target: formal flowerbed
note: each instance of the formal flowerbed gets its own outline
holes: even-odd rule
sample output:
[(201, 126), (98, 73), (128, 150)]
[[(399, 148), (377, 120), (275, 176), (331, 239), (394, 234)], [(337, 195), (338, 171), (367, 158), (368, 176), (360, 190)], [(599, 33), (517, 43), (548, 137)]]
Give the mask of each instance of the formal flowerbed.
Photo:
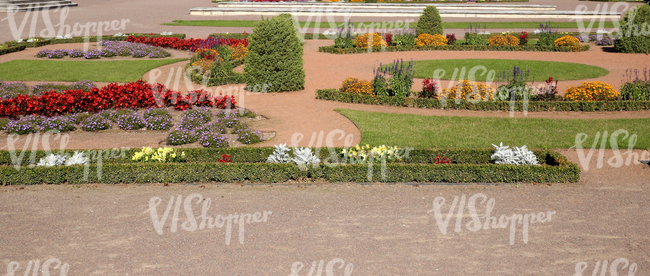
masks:
[(199, 83), (204, 83), (209, 86), (228, 84), (244, 83), (243, 74), (233, 71), (234, 68), (242, 64), (249, 51), (247, 38), (241, 39), (217, 37), (207, 40), (200, 44), (200, 47), (193, 51), (193, 55), (190, 61), (186, 66), (186, 71), (194, 82)]
[(163, 58), (171, 56), (171, 54), (160, 47), (152, 46), (139, 43), (110, 41), (104, 41), (99, 44), (104, 48), (85, 51), (78, 49), (69, 50), (61, 49), (50, 50), (48, 49), (44, 49), (38, 52), (35, 56), (41, 58), (60, 59), (67, 56), (71, 58), (80, 58), (91, 59), (108, 58), (118, 56), (129, 56), (137, 58), (147, 57), (152, 58)]
[(418, 92), (411, 91), (413, 80), (412, 62), (405, 65), (403, 61), (397, 61), (389, 66), (380, 66), (375, 72), (375, 78), (371, 81), (361, 80), (351, 77), (343, 81), (340, 89), (317, 90), (317, 98), (345, 102), (413, 107), (512, 111), (516, 110), (537, 111), (625, 111), (650, 109), (650, 94), (648, 78), (650, 74), (646, 69), (639, 77), (639, 71), (628, 71), (628, 82), (623, 85), (620, 93), (610, 85), (599, 81), (585, 82), (578, 86), (568, 87), (563, 97), (558, 95), (558, 81), (549, 76), (545, 84), (537, 87), (528, 83), (528, 73), (515, 66), (510, 75), (501, 75), (499, 80), (502, 84), (495, 89), (485, 84), (468, 80), (461, 80), (454, 85), (443, 89), (437, 79), (425, 79), (422, 84), (422, 90)]
[(233, 96), (227, 97), (219, 95), (214, 96), (203, 90), (191, 91), (183, 95), (179, 92), (169, 90), (162, 84), (152, 85), (140, 80), (122, 85), (114, 83), (101, 88), (93, 88), (88, 91), (82, 90), (48, 91), (39, 96), (33, 95), (20, 95), (0, 101), (0, 117), (9, 118), (18, 118), (19, 116), (34, 115), (52, 116), (83, 112), (95, 113), (107, 109), (138, 108), (165, 107), (172, 107), (178, 110), (185, 110), (194, 106), (205, 106), (225, 109), (232, 107), (236, 104)]
[[(578, 182), (580, 175), (580, 168), (555, 151), (527, 151), (526, 147), (510, 149), (498, 145), (496, 149), (465, 150), (443, 150), (413, 149), (409, 151), (385, 147), (374, 151), (367, 149), (345, 149), (341, 148), (321, 149), (298, 148), (288, 149), (277, 145), (276, 148), (178, 149), (132, 149), (119, 156), (102, 161), (101, 174), (95, 173), (99, 167), (97, 157), (87, 159), (84, 165), (29, 166), (29, 158), (20, 159), (18, 163), (12, 162), (11, 152), (0, 150), (0, 182), (6, 185), (15, 184), (106, 183), (148, 183), (241, 182), (272, 183), (292, 181), (310, 182), (322, 180), (334, 182), (413, 182), (476, 183), (533, 182), (550, 183)], [(34, 160), (39, 160), (53, 154), (72, 156), (75, 152), (67, 151), (54, 153), (42, 151), (26, 152), (35, 155)], [(525, 160), (539, 161), (537, 165), (527, 164)], [(388, 159), (389, 154), (396, 158)]]

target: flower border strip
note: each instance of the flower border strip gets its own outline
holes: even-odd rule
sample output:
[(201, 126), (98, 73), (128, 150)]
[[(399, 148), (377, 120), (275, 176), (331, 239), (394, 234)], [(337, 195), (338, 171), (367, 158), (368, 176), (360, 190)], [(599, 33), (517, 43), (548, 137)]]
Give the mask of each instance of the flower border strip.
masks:
[[(109, 160), (101, 166), (101, 179), (98, 178), (97, 165), (88, 165), (88, 174), (83, 174), (87, 166), (53, 167), (21, 167), (18, 171), (12, 166), (0, 166), (0, 182), (4, 185), (12, 185), (80, 183), (194, 183), (229, 182), (279, 183), (291, 180), (302, 181), (326, 180), (332, 182), (351, 182), (368, 183), (369, 164), (361, 164), (311, 167), (307, 170), (301, 170), (293, 164), (247, 163), (216, 163), (213, 158), (210, 163), (114, 163)], [(384, 181), (381, 176), (381, 163), (375, 163), (372, 168), (373, 174), (372, 182), (467, 183), (509, 183), (524, 182), (555, 183), (578, 182), (580, 178), (580, 168), (557, 152), (551, 151), (534, 151), (546, 165), (540, 166), (526, 166), (487, 164), (474, 164), (468, 163), (443, 165), (427, 163), (390, 163), (386, 165)], [(273, 150), (272, 148), (245, 148), (258, 158)], [(459, 153), (476, 151), (479, 156), (483, 156), (492, 150), (448, 150), (439, 152)], [(422, 155), (434, 150), (417, 150), (413, 152), (417, 158), (433, 159), (435, 155)], [(204, 158), (216, 156), (204, 153), (213, 152), (205, 149), (183, 149), (203, 153)], [(322, 149), (321, 154), (327, 154), (327, 149)], [(2, 155), (9, 155), (5, 150)], [(238, 158), (237, 154), (230, 157)]]
[[(591, 47), (588, 45), (583, 45), (579, 47), (555, 46), (540, 46), (536, 45), (514, 46), (503, 46), (495, 45), (491, 46), (485, 45), (444, 45), (440, 46), (389, 46), (382, 49), (381, 47), (374, 47), (371, 52), (388, 52), (411, 51), (531, 51), (554, 52), (577, 52), (588, 51)], [(348, 54), (369, 53), (367, 48), (336, 48), (333, 46), (319, 46), (319, 52), (335, 54)]]
[[(404, 107), (410, 107), (440, 109), (474, 110), (477, 111), (510, 111), (510, 101), (482, 101), (473, 103), (463, 100), (458, 103), (454, 100), (448, 100), (444, 108), (439, 99), (417, 98), (410, 98), (386, 96), (371, 96), (349, 93), (343, 93), (336, 89), (321, 89), (316, 92), (318, 99), (350, 103), (380, 105)], [(609, 111), (637, 111), (650, 109), (650, 101), (596, 101), (592, 102), (578, 101), (529, 101), (527, 111), (532, 112), (561, 111), (579, 111), (586, 112)], [(523, 111), (524, 102), (516, 100), (513, 112)]]

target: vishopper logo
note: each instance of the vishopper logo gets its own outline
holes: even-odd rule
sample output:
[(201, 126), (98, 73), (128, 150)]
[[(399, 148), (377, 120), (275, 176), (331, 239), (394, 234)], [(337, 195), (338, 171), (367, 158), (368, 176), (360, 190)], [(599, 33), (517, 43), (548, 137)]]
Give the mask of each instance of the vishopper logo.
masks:
[[(69, 268), (69, 263), (63, 263), (58, 259), (52, 258), (47, 260), (41, 265), (39, 260), (34, 261), (30, 260), (25, 267), (25, 271), (23, 275), (30, 275), (30, 271), (32, 276), (38, 276), (40, 271), (42, 276), (50, 276), (50, 269), (59, 270), (59, 275), (64, 276), (68, 274)], [(16, 276), (21, 274), (14, 274), (21, 269), (20, 262), (11, 261), (7, 266), (7, 274), (4, 276)]]
[[(442, 210), (446, 201), (444, 197), (436, 197), (433, 202), (433, 208), (427, 212), (429, 213), (433, 212), (438, 227), (442, 234), (446, 235), (453, 213), (457, 209), (454, 232), (459, 233), (462, 231), (463, 218), (465, 205), (467, 202), (467, 208), (471, 218), (471, 221), (465, 224), (466, 229), (473, 232), (477, 232), (481, 230), (496, 229), (504, 229), (509, 228), (510, 231), (509, 244), (514, 245), (516, 236), (517, 224), (522, 225), (522, 239), (525, 245), (528, 241), (528, 232), (530, 224), (551, 222), (552, 216), (557, 212), (551, 211), (534, 213), (518, 214), (512, 214), (511, 216), (501, 215), (498, 219), (491, 215), (496, 203), (494, 198), (488, 199), (485, 194), (478, 193), (467, 199), (465, 195), (461, 195), (459, 203), (459, 197), (455, 196), (453, 202), (450, 206), (447, 215), (444, 219)], [(481, 199), (480, 204), (485, 204), (485, 215), (479, 216), (477, 212), (477, 200)], [(485, 219), (482, 224), (481, 219)]]
[[(585, 35), (593, 31), (595, 22), (600, 22), (595, 32), (606, 34), (616, 33), (616, 37), (619, 38), (623, 36), (627, 37), (636, 36), (646, 36), (650, 34), (650, 27), (645, 22), (643, 25), (639, 26), (632, 23), (637, 14), (638, 7), (632, 7), (631, 9), (629, 4), (624, 2), (617, 2), (610, 7), (608, 3), (601, 4), (597, 4), (596, 8), (592, 11), (585, 5), (577, 5), (575, 11), (576, 16), (570, 20), (576, 21), (580, 33)], [(610, 20), (619, 16), (619, 14), (623, 14), (629, 10), (630, 14), (626, 25), (620, 25), (618, 20)], [(583, 20), (583, 16), (591, 12), (600, 12), (600, 18), (592, 17), (587, 26)], [(614, 28), (607, 30), (605, 27), (605, 23), (610, 21), (614, 24)], [(623, 33), (618, 32), (623, 28), (627, 29), (627, 32)]]
[[(39, 36), (42, 37), (60, 37), (83, 36), (87, 37), (92, 35), (101, 36), (103, 32), (120, 31), (126, 29), (126, 23), (130, 23), (130, 19), (125, 19), (109, 21), (87, 22), (83, 24), (76, 22), (71, 26), (65, 22), (69, 12), (69, 7), (65, 7), (59, 6), (53, 9), (46, 9), (33, 11), (29, 10), (25, 12), (21, 22), (19, 23), (15, 16), (18, 12), (15, 6), (10, 6), (6, 17), (0, 21), (7, 20), (14, 40), (21, 40), (24, 36), (25, 28), (31, 17), (31, 22), (28, 34), (30, 38)], [(51, 19), (50, 12), (58, 13), (59, 23), (54, 25)], [(39, 22), (39, 17), (45, 25), (45, 29), (40, 30), (38, 34), (36, 29)], [(58, 27), (58, 33), (56, 28), (54, 27)]]
[[(270, 211), (256, 212), (252, 214), (230, 214), (226, 216), (218, 215), (214, 217), (207, 215), (212, 204), (212, 200), (208, 197), (204, 198), (201, 194), (194, 193), (189, 195), (183, 200), (182, 195), (178, 195), (177, 197), (171, 196), (168, 204), (161, 217), (158, 212), (157, 208), (162, 202), (161, 197), (152, 197), (149, 201), (149, 209), (144, 212), (150, 214), (156, 233), (160, 235), (164, 234), (165, 225), (173, 206), (173, 213), (169, 227), (169, 231), (173, 233), (177, 232), (181, 205), (183, 203), (183, 210), (187, 219), (181, 225), (182, 229), (189, 232), (200, 230), (225, 227), (225, 244), (230, 246), (233, 226), (238, 227), (239, 243), (244, 245), (245, 229), (245, 224), (267, 222), (272, 212)], [(201, 214), (197, 216), (194, 215), (193, 205), (201, 206)]]
[[(320, 260), (319, 262), (315, 261), (312, 262), (310, 269), (307, 275), (312, 276), (322, 276), (324, 268), (327, 276), (332, 276), (336, 275), (335, 269), (342, 270), (344, 276), (351, 276), (355, 266), (351, 263), (347, 263), (342, 259), (336, 258), (329, 261), (325, 267), (325, 260)], [(300, 271), (305, 268), (305, 264), (301, 262), (294, 262), (291, 267), (291, 274), (287, 276), (299, 276)], [(338, 268), (336, 267), (338, 263)]]
[[(585, 133), (580, 133), (575, 136), (575, 145), (570, 148), (575, 148), (581, 166), (583, 170), (588, 171), (590, 167), (590, 162), (594, 157), (594, 153), (598, 152), (596, 168), (599, 169), (603, 168), (605, 159), (605, 151), (608, 141), (614, 156), (608, 159), (607, 163), (610, 167), (619, 168), (623, 166), (638, 165), (640, 160), (650, 160), (650, 152), (644, 151), (640, 154), (633, 152), (635, 146), (638, 138), (636, 134), (632, 134), (628, 131), (623, 129), (619, 129), (610, 134), (606, 131), (598, 132), (594, 135), (594, 139), (591, 146), (587, 152), (583, 145), (590, 136)], [(623, 152), (618, 148), (619, 139), (622, 142), (628, 140), (627, 151)]]
[[(627, 270), (627, 276), (634, 276), (638, 269), (638, 265), (635, 263), (630, 263), (630, 261), (624, 258), (620, 258), (615, 260), (609, 264), (608, 260), (604, 260), (601, 266), (601, 261), (597, 261), (594, 266), (594, 269), (591, 275), (594, 276), (598, 275), (599, 270), (601, 276), (606, 276), (609, 267), (609, 276), (618, 276), (618, 270), (620, 265), (621, 270)], [(583, 276), (583, 272), (588, 269), (589, 265), (587, 262), (578, 262), (575, 267), (575, 273), (571, 276)]]

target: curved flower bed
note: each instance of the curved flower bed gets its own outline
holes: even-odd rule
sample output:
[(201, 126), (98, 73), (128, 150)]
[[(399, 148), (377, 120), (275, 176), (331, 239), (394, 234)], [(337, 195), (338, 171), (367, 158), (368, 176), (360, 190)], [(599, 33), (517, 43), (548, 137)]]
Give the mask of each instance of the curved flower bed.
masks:
[(85, 52), (80, 49), (67, 50), (63, 49), (58, 49), (54, 50), (44, 49), (40, 51), (36, 54), (36, 57), (46, 57), (51, 59), (55, 58), (56, 59), (66, 56), (73, 58), (83, 57), (87, 59), (96, 59), (101, 57), (128, 56), (139, 58), (143, 57), (156, 58), (162, 58), (171, 56), (171, 54), (159, 47), (138, 43), (111, 41), (103, 41), (100, 45), (105, 47), (101, 50), (97, 49), (91, 50)]
[(236, 103), (233, 96), (228, 97), (220, 96), (215, 97), (204, 90), (191, 91), (184, 95), (177, 91), (171, 91), (161, 84), (152, 85), (142, 80), (121, 85), (114, 83), (100, 89), (94, 88), (89, 91), (77, 90), (68, 90), (60, 92), (52, 91), (46, 92), (39, 96), (21, 95), (0, 101), (0, 117), (6, 117), (15, 118), (26, 115), (36, 115), (51, 116), (69, 113), (84, 112), (95, 112), (107, 109), (128, 108), (173, 107), (178, 110), (185, 110), (194, 106), (208, 106), (220, 108), (233, 107)]

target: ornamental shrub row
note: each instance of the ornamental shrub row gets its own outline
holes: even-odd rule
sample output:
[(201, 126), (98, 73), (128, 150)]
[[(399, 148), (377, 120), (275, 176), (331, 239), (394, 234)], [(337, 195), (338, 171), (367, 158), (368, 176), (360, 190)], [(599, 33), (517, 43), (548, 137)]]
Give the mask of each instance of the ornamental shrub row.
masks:
[[(457, 109), (487, 111), (510, 111), (511, 101), (480, 101), (476, 103), (472, 103), (464, 100), (459, 101), (448, 99), (444, 108), (439, 99), (418, 98), (414, 98), (387, 96), (371, 96), (348, 93), (342, 93), (336, 89), (324, 89), (322, 90), (317, 90), (317, 99), (337, 101), (341, 102), (408, 107), (430, 108), (441, 109)], [(528, 111), (532, 112), (545, 111), (582, 111), (586, 112), (605, 111), (631, 111), (646, 110), (650, 109), (650, 101), (594, 101), (590, 102), (580, 101), (528, 101)], [(522, 101), (516, 101), (514, 111), (522, 111), (524, 104)]]
[(1, 48), (0, 51), (0, 55), (2, 55), (7, 54), (24, 50), (27, 46), (23, 45), (18, 45), (20, 46), (10, 46), (6, 48)]
[[(583, 45), (579, 47), (555, 46), (521, 45), (523, 46), (507, 46), (495, 45), (491, 46), (485, 45), (457, 45), (425, 46), (388, 46), (383, 49), (380, 47), (373, 47), (371, 52), (377, 52), (420, 51), (442, 50), (453, 51), (531, 51), (554, 52), (565, 52), (588, 51), (591, 47), (588, 45)], [(336, 48), (333, 46), (323, 46), (319, 48), (319, 52), (322, 52), (336, 54), (345, 54), (368, 53), (368, 48)]]
[(577, 182), (580, 177), (580, 169), (576, 164), (568, 162), (564, 157), (554, 152), (542, 153), (536, 152), (548, 165), (536, 166), (527, 166), (484, 164), (456, 164), (388, 163), (382, 179), (381, 164), (372, 164), (372, 174), (369, 173), (370, 164), (353, 164), (333, 166), (321, 166), (303, 171), (293, 164), (245, 163), (217, 163), (212, 154), (210, 163), (103, 163), (99, 174), (97, 165), (61, 167), (20, 167), (18, 171), (14, 166), (0, 166), (0, 184), (11, 185), (79, 183), (167, 183), (246, 182), (277, 183), (291, 180), (304, 181), (325, 180), (333, 182), (425, 182), (472, 183), (553, 182), (551, 183)]

